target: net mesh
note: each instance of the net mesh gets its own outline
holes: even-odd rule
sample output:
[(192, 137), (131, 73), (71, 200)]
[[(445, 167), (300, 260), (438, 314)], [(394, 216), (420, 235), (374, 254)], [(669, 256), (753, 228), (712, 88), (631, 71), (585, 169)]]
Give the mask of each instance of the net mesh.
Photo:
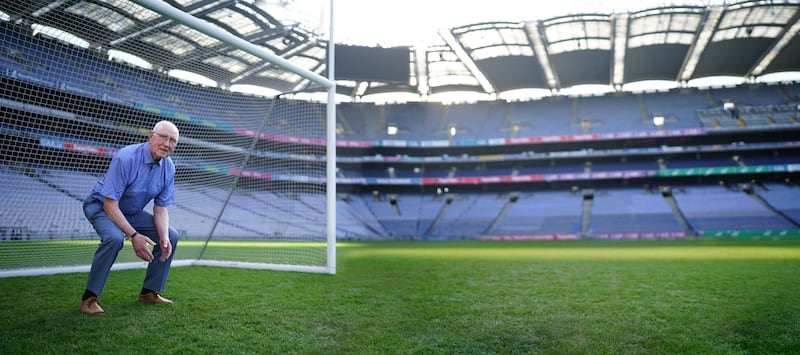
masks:
[[(175, 254), (175, 260), (212, 260), (324, 266), (326, 262), (326, 214), (325, 155), (326, 103), (245, 95), (175, 79), (156, 69), (139, 67), (114, 60), (94, 47), (81, 48), (31, 22), (21, 21), (0, 23), (0, 153), (0, 200), (0, 270), (90, 264), (99, 239), (83, 214), (81, 204), (118, 150), (125, 145), (144, 142), (156, 121), (172, 120), (180, 129), (180, 142), (172, 156), (177, 169), (175, 203), (169, 210), (171, 226), (180, 232), (181, 240)], [(140, 6), (121, 0), (98, 6), (72, 6), (74, 14), (105, 21), (104, 6), (112, 6), (134, 18), (159, 16)], [(135, 43), (163, 62), (180, 59), (177, 53), (155, 51), (150, 43), (140, 41)], [(67, 32), (73, 24), (67, 17), (47, 19)], [(127, 244), (117, 262), (138, 261)], [(181, 25), (186, 37), (203, 41), (206, 37)]]

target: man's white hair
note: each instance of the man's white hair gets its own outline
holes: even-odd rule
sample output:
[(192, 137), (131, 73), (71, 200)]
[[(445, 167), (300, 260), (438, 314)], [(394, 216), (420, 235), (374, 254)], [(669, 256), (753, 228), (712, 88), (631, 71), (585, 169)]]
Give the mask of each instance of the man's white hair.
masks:
[(177, 128), (174, 123), (171, 122), (166, 120), (163, 120), (156, 123), (152, 130), (154, 132), (159, 132), (161, 128), (166, 127), (170, 127), (175, 130), (176, 133), (179, 133)]

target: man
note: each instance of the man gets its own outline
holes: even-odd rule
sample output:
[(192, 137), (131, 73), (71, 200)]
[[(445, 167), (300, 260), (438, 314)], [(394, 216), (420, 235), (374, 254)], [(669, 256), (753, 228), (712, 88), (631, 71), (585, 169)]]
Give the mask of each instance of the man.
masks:
[[(88, 276), (87, 286), (80, 305), (80, 312), (88, 314), (100, 314), (105, 313), (96, 300), (102, 293), (111, 268), (124, 244), (124, 239), (129, 239), (137, 256), (149, 263), (138, 303), (168, 304), (173, 302), (160, 295), (164, 288), (178, 239), (178, 232), (169, 226), (169, 216), (167, 207), (173, 203), (175, 167), (170, 157), (178, 142), (179, 134), (177, 127), (169, 121), (160, 121), (153, 127), (147, 142), (124, 147), (117, 152), (104, 176), (98, 181), (84, 202), (83, 210), (101, 239)], [(153, 199), (153, 214), (143, 209)], [(153, 246), (152, 251), (147, 246)]]

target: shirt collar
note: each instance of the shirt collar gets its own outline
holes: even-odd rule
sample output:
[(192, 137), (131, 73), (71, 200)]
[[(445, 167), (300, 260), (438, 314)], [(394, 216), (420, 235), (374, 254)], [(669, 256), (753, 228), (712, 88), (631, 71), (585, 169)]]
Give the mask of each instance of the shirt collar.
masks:
[(143, 143), (143, 145), (141, 151), (145, 165), (152, 166), (161, 166), (163, 159), (159, 160), (158, 162), (154, 161), (150, 152), (148, 148), (148, 143)]

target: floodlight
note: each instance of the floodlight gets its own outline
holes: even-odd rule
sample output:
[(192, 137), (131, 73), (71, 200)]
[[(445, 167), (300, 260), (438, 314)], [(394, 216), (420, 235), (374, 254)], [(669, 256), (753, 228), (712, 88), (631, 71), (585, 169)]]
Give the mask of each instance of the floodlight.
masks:
[(732, 102), (725, 102), (723, 105), (724, 110), (729, 111), (733, 111), (735, 108), (735, 104)]
[(654, 115), (652, 119), (655, 126), (661, 127), (663, 126), (665, 121), (665, 117), (662, 115)]

